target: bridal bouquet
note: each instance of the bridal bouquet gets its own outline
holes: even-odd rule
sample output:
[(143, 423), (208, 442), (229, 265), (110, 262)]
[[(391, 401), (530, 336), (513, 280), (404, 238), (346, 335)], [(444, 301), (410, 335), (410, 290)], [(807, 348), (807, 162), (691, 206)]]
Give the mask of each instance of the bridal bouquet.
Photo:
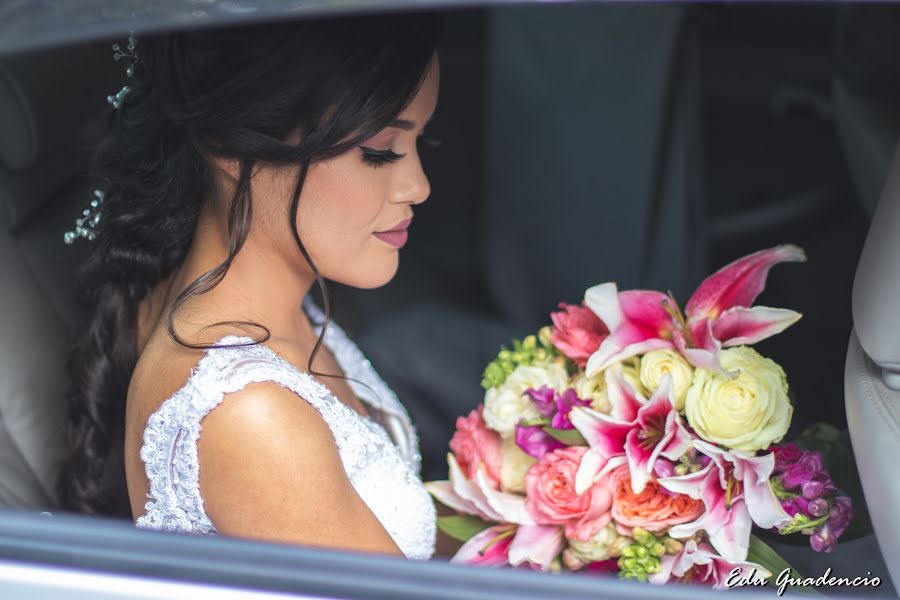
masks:
[(801, 248), (783, 245), (741, 258), (706, 279), (682, 308), (671, 295), (653, 291), (619, 291), (613, 282), (588, 288), (582, 305), (559, 304), (561, 310), (550, 315), (553, 324), (501, 351), (484, 373), (485, 402), (459, 421), (448, 454), (449, 480), (426, 483), (432, 496), (459, 514), (438, 519), (440, 528), (465, 543), (453, 558), (454, 562), (551, 570), (616, 571), (620, 577), (654, 582), (695, 581), (721, 587), (767, 580), (783, 562), (751, 532), (753, 526), (782, 534), (805, 533), (813, 550), (830, 552), (847, 527), (854, 513), (849, 497), (840, 494), (818, 452), (783, 442), (793, 414), (785, 372), (777, 363), (757, 352), (751, 345), (785, 330), (802, 316), (791, 310), (751, 305), (763, 289), (769, 269), (779, 262), (806, 260)]

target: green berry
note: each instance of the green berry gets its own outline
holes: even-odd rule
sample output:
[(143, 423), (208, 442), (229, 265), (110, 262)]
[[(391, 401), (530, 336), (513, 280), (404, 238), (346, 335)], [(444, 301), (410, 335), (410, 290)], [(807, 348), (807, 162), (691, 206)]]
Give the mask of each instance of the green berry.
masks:
[(551, 342), (552, 328), (549, 326), (545, 326), (539, 330), (538, 334), (538, 338), (540, 342), (545, 348), (551, 346)]

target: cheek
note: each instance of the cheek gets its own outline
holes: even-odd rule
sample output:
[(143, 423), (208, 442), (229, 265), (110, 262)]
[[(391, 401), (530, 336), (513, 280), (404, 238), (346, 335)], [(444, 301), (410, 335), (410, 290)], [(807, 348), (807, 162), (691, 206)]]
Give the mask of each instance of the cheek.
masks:
[(298, 229), (304, 239), (328, 239), (333, 243), (360, 244), (369, 237), (383, 205), (381, 190), (363, 171), (364, 165), (354, 167), (345, 155), (312, 167), (307, 177), (301, 197), (298, 213)]
[(304, 185), (297, 216), (298, 231), (304, 244), (323, 276), (350, 285), (370, 286), (370, 282), (362, 281), (366, 273), (383, 270), (385, 257), (379, 241), (371, 234), (384, 224), (380, 218), (387, 201), (387, 180), (381, 173), (362, 164), (352, 151), (344, 155), (312, 167)]

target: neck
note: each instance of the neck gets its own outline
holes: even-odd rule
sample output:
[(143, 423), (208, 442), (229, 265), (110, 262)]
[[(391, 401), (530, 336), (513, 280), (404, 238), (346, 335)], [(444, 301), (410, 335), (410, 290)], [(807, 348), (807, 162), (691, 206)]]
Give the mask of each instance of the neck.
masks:
[[(176, 330), (187, 340), (193, 334), (204, 342), (217, 341), (208, 339), (211, 331), (215, 338), (234, 333), (256, 337), (263, 333), (259, 328), (242, 326), (219, 326), (203, 331), (203, 327), (225, 322), (260, 324), (269, 330), (273, 339), (296, 340), (314, 335), (312, 326), (301, 308), (302, 301), (316, 281), (310, 268), (301, 269), (297, 267), (296, 252), (292, 256), (276, 250), (262, 236), (254, 235), (255, 230), (252, 226), (246, 241), (233, 260), (224, 278), (212, 290), (190, 299), (179, 308), (175, 316)], [(173, 277), (168, 304), (193, 281), (225, 261), (228, 255), (227, 228), (211, 211), (202, 210), (194, 241), (184, 262)]]

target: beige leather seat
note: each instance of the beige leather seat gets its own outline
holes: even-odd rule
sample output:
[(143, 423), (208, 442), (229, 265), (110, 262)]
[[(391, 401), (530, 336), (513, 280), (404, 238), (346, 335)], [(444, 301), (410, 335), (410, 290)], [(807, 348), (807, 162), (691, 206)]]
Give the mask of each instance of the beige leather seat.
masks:
[(55, 506), (54, 480), (62, 448), (62, 429), (65, 413), (65, 361), (70, 335), (78, 318), (74, 310), (73, 295), (76, 270), (87, 249), (86, 245), (66, 246), (61, 239), (89, 198), (88, 182), (78, 175), (85, 173), (105, 99), (116, 83), (108, 45), (70, 48), (0, 58), (0, 506), (39, 508)]
[(900, 584), (900, 509), (900, 404), (900, 151), (896, 151), (875, 212), (857, 270), (853, 293), (853, 309), (854, 331), (850, 341), (845, 374), (846, 410), (854, 450), (868, 506), (881, 550), (895, 585)]

